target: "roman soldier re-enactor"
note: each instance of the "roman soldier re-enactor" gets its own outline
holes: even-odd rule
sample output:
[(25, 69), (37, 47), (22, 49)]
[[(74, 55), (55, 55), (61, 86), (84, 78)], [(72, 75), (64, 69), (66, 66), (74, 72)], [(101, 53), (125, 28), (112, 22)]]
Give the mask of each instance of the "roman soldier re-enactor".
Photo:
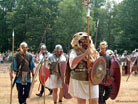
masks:
[(102, 56), (105, 58), (106, 62), (106, 74), (103, 80), (99, 85), (99, 104), (106, 104), (106, 100), (110, 97), (110, 94), (112, 90), (112, 82), (114, 78), (113, 77), (111, 73), (110, 66), (111, 68), (111, 61), (110, 56), (106, 54), (106, 51), (108, 46), (106, 41), (102, 41), (101, 43), (100, 41), (100, 47), (99, 45), (100, 49), (100, 53), (99, 51), (101, 57)]
[(16, 84), (18, 95), (19, 104), (27, 104), (26, 101), (27, 98), (29, 93), (31, 82), (31, 72), (32, 74), (32, 78), (34, 75), (34, 67), (35, 67), (32, 55), (31, 54), (27, 52), (28, 48), (28, 46), (26, 42), (22, 42), (20, 45), (19, 52), (16, 53), (14, 59), (13, 70), (16, 74)]
[[(68, 61), (66, 59), (66, 58), (63, 53), (63, 49), (61, 45), (59, 44), (55, 46), (54, 53), (52, 54), (48, 57), (49, 65), (50, 75), (48, 79), (45, 84), (46, 86), (47, 87), (53, 90), (53, 98), (54, 104), (61, 104), (62, 104), (62, 99), (64, 94), (63, 91), (63, 87), (62, 83), (63, 85), (61, 74), (60, 63)], [(58, 88), (60, 88), (60, 91), (58, 95), (58, 92)], [(58, 101), (58, 103), (57, 103), (57, 99)], [(58, 99), (59, 98), (59, 101)]]
[(136, 67), (136, 71), (135, 69), (136, 73), (134, 74), (138, 74), (138, 49), (135, 49), (136, 60), (135, 61), (134, 66)]
[(130, 56), (130, 57), (132, 68), (131, 73), (133, 71), (136, 75), (137, 73), (137, 69), (138, 68), (137, 64), (138, 66), (137, 62), (138, 58), (137, 60), (136, 50), (134, 50)]
[[(99, 85), (93, 85), (91, 82), (91, 97), (90, 99), (89, 92), (89, 87), (88, 70), (88, 61), (89, 60), (91, 64), (96, 60), (99, 55), (95, 48), (92, 39), (91, 41), (91, 37), (89, 38), (90, 46), (88, 49), (88, 34), (85, 32), (77, 32), (73, 37), (71, 44), (73, 48), (70, 52), (69, 57), (69, 64), (71, 69), (71, 73), (69, 87), (69, 92), (72, 96), (73, 97), (77, 99), (77, 103), (80, 104), (86, 104), (86, 100), (88, 100), (91, 102), (88, 104), (98, 104), (99, 90)], [(89, 59), (88, 59), (88, 55), (90, 56)]]
[[(35, 62), (37, 62), (37, 63), (45, 59), (43, 58), (45, 54), (46, 59), (50, 54), (47, 50), (46, 46), (43, 42), (40, 47), (40, 52), (38, 58), (38, 60), (37, 58)], [(41, 88), (40, 93), (36, 94), (37, 96), (41, 97), (42, 96), (44, 92), (44, 88), (43, 84), (41, 84)], [(52, 90), (48, 88), (47, 89), (49, 90), (49, 94), (47, 95), (52, 95)]]
[(129, 59), (127, 53), (126, 49), (122, 55), (121, 60), (122, 58), (122, 74), (128, 74), (128, 63)]

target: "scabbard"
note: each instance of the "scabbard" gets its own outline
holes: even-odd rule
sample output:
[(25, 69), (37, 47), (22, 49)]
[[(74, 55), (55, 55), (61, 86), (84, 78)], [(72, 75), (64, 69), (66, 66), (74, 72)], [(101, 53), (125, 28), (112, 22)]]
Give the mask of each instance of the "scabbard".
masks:
[(16, 76), (12, 84), (12, 90), (16, 82), (17, 78), (17, 76)]

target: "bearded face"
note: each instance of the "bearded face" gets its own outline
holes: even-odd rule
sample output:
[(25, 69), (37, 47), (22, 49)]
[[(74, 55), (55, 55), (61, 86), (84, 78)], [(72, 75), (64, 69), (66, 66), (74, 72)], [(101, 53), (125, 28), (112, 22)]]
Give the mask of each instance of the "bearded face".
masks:
[(62, 55), (63, 51), (57, 50), (56, 52), (55, 50), (55, 54), (58, 58), (59, 57)]
[[(79, 40), (79, 43), (80, 47), (84, 48), (85, 49), (89, 48), (88, 47), (88, 38), (89, 37), (85, 36), (83, 38)], [(91, 43), (90, 41), (89, 44)]]
[[(85, 32), (79, 32), (73, 35), (73, 40), (72, 38), (71, 44), (73, 48), (77, 53), (79, 55), (80, 55), (85, 52), (88, 47), (88, 43), (89, 43), (89, 47), (92, 54), (90, 56), (90, 61), (93, 62), (96, 60), (99, 55), (99, 54), (96, 50), (92, 40), (90, 35), (89, 38), (89, 42), (88, 39), (88, 34)], [(83, 60), (87, 60), (86, 61), (88, 60), (87, 57)]]

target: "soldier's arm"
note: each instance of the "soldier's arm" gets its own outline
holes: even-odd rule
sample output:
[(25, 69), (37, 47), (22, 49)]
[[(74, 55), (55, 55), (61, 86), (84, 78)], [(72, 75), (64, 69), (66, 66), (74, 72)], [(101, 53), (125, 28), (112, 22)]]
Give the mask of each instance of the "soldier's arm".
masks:
[(32, 60), (30, 62), (30, 66), (29, 66), (31, 70), (32, 76), (34, 76), (35, 70), (34, 72), (35, 65), (32, 57)]
[(33, 77), (34, 77), (35, 71), (33, 70), (35, 69), (31, 70), (32, 76)]
[[(72, 58), (73, 60), (72, 61), (71, 68), (73, 68), (75, 66), (83, 59), (88, 55), (91, 54), (90, 50), (88, 48), (85, 52), (80, 55), (75, 57), (76, 58)], [(71, 54), (70, 57), (72, 57)]]

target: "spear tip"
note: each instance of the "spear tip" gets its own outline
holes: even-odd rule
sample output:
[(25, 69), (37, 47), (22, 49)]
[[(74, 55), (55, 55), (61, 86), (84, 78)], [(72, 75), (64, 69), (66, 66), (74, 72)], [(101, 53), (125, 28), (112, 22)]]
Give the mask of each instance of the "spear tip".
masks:
[(12, 37), (14, 37), (14, 28), (13, 30)]

